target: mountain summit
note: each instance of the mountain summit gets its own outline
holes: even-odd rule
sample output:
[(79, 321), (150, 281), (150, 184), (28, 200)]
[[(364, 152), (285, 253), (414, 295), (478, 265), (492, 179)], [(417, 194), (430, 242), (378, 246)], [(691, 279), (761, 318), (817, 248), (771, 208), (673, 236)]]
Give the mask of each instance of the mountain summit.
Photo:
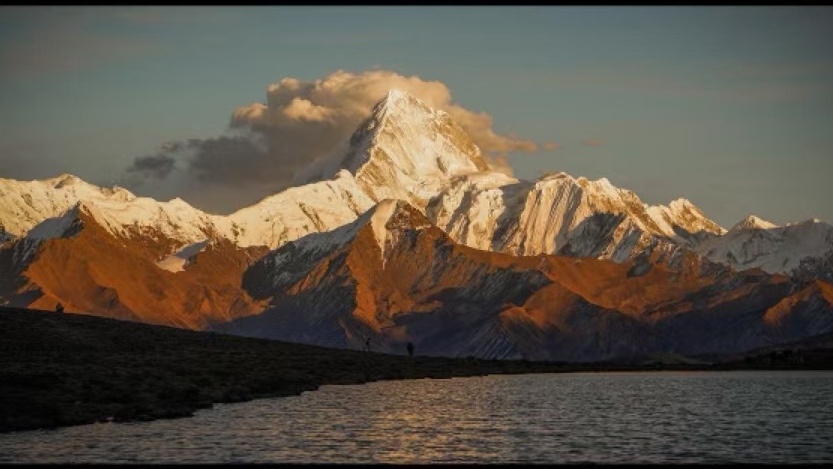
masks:
[(750, 215), (745, 218), (732, 227), (730, 231), (738, 232), (739, 231), (754, 229), (769, 229), (778, 228), (778, 226), (772, 223), (762, 219), (754, 215)]
[(392, 198), (405, 200), (421, 208), (453, 177), (490, 170), (477, 146), (460, 126), (445, 111), (433, 109), (414, 96), (402, 90), (394, 89), (375, 105), (370, 115), (351, 136), (348, 149), (341, 158), (330, 160), (330, 167), (322, 169), (320, 176), (325, 179), (333, 177), (341, 170), (349, 171), (363, 191), (376, 201)]
[(713, 261), (731, 265), (738, 270), (759, 268), (765, 271), (833, 280), (833, 226), (815, 219), (779, 226), (751, 215), (732, 226), (731, 230), (720, 237), (706, 240), (695, 247), (695, 251)]

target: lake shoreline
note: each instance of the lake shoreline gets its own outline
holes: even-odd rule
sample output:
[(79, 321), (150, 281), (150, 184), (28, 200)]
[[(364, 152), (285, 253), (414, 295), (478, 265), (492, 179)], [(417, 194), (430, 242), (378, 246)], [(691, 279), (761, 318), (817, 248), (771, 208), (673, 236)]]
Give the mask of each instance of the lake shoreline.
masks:
[(785, 350), (716, 364), (675, 363), (634, 364), (594, 363), (588, 364), (392, 355), (373, 352), (337, 349), (149, 325), (92, 316), (0, 307), (0, 433), (65, 427), (111, 421), (123, 422), (190, 417), (199, 409), (211, 408), (214, 404), (242, 402), (257, 399), (298, 395), (324, 385), (361, 384), (382, 380), (437, 379), (505, 374), (592, 372), (762, 370), (833, 370), (833, 355), (830, 348), (800, 351)]

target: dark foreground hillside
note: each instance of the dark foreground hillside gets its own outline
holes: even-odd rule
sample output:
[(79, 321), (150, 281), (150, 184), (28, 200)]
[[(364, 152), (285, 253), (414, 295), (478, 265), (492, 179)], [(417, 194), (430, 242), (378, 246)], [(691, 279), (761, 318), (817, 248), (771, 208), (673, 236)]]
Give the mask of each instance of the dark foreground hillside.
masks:
[[(713, 365), (656, 365), (636, 366), (605, 364), (579, 365), (522, 361), (426, 357), (410, 357), (349, 350), (333, 349), (142, 324), (89, 316), (0, 307), (0, 432), (75, 425), (107, 420), (119, 421), (146, 420), (191, 416), (196, 409), (211, 407), (213, 403), (239, 402), (262, 397), (294, 395), (327, 384), (354, 384), (387, 379), (438, 378), (504, 373), (526, 373), (639, 369), (716, 369)], [(829, 368), (833, 358), (829, 346), (821, 354), (804, 351), (799, 358), (768, 352), (764, 358), (740, 360), (719, 368)]]

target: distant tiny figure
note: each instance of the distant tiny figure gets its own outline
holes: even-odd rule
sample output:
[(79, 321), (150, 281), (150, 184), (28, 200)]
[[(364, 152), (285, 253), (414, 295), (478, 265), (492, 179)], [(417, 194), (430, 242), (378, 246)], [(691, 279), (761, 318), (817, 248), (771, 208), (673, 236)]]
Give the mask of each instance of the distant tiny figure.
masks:
[(58, 313), (62, 313), (64, 312), (64, 308), (62, 304), (60, 302), (56, 304), (55, 311)]
[(365, 350), (368, 351), (370, 350), (370, 347), (371, 339), (372, 338), (368, 337), (365, 342)]
[(412, 356), (413, 358), (414, 346), (411, 342), (408, 342), (406, 346), (408, 354), (411, 358)]

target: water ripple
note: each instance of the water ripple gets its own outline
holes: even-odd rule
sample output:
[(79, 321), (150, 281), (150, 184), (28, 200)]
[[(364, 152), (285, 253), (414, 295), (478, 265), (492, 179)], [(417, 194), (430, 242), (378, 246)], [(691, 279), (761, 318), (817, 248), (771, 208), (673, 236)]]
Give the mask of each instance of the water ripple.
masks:
[(833, 372), (659, 372), (655, 373), (598, 373), (509, 375), (431, 380), (386, 381), (361, 385), (327, 386), (298, 396), (260, 400), (199, 411), (193, 418), (124, 424), (106, 423), (44, 431), (19, 432), (0, 435), (0, 463), (535, 463), (833, 463)]

